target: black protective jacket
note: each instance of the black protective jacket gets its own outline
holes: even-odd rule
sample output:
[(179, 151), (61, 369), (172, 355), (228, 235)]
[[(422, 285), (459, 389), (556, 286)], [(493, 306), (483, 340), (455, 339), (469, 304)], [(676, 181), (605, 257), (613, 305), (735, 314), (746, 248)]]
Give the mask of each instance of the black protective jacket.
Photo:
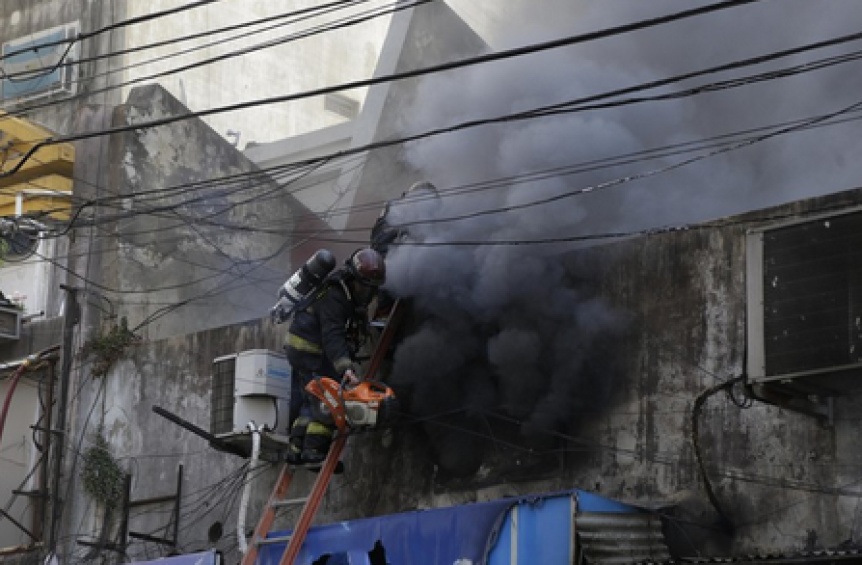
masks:
[(366, 331), (367, 319), (364, 307), (355, 303), (346, 284), (341, 277), (335, 276), (326, 281), (324, 288), (311, 305), (296, 312), (289, 326), (285, 347), (288, 359), (295, 371), (339, 379), (346, 369), (356, 369), (355, 357)]

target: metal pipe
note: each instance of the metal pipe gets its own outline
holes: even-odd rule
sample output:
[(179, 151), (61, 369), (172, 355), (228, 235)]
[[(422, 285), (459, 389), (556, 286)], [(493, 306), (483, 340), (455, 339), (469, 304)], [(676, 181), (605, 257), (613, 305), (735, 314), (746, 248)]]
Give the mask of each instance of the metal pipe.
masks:
[[(63, 346), (63, 356), (60, 380), (60, 391), (58, 401), (58, 412), (57, 425), (60, 430), (66, 431), (66, 417), (72, 361), (74, 356), (72, 349), (73, 335), (74, 328), (80, 320), (80, 309), (77, 300), (77, 293), (78, 289), (64, 285), (59, 286), (67, 292), (66, 306), (64, 313)], [(66, 439), (65, 434), (58, 434), (54, 446), (52, 487), (50, 492), (52, 504), (51, 524), (47, 546), (50, 555), (56, 555), (58, 537), (57, 532), (59, 525), (62, 504), (59, 493), (62, 470), (63, 453)]]
[(250, 491), (253, 474), (257, 464), (260, 452), (260, 429), (251, 421), (248, 426), (252, 434), (252, 452), (248, 467), (237, 519), (237, 537), (241, 554), (244, 555), (248, 552), (248, 545), (245, 532), (246, 528), (246, 517), (250, 494)]

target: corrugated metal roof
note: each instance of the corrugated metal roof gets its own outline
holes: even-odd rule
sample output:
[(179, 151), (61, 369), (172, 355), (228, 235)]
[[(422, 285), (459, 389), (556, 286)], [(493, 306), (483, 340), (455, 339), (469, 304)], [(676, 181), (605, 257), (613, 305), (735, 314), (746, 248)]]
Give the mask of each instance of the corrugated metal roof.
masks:
[(575, 518), (575, 531), (580, 553), (590, 564), (605, 564), (609, 565), (628, 564), (650, 560), (666, 561), (672, 558), (665, 542), (660, 517), (648, 512), (625, 513), (578, 512)]
[(784, 552), (765, 554), (754, 554), (735, 556), (707, 557), (683, 557), (665, 560), (648, 559), (639, 561), (632, 561), (627, 565), (711, 565), (720, 564), (743, 565), (796, 565), (812, 563), (819, 563), (823, 564), (838, 563), (842, 565), (862, 564), (862, 549), (824, 549), (815, 551)]
[(795, 552), (791, 551), (758, 555), (749, 555), (729, 557), (716, 557), (710, 558), (706, 557), (684, 558), (671, 562), (675, 564), (700, 565), (725, 563), (737, 565), (783, 565), (811, 563), (840, 563), (847, 565), (854, 563), (862, 563), (862, 549), (825, 549), (824, 550)]

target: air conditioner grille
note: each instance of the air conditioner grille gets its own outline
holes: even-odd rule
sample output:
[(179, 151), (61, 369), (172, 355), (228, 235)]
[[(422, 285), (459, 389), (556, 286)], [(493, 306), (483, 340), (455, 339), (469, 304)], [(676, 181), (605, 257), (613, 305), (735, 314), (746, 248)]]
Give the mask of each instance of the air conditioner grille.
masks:
[(862, 213), (857, 212), (793, 225), (765, 232), (763, 240), (763, 303), (765, 362), (767, 375), (783, 375), (862, 364), (862, 255)]
[(211, 416), (210, 432), (215, 435), (233, 432), (236, 357), (231, 357), (215, 361), (213, 365)]

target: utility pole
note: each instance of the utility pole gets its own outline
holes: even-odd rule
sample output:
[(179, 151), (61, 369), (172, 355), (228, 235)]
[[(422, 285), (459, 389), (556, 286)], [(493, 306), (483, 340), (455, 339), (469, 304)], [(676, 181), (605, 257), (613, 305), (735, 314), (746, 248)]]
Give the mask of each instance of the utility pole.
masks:
[(67, 409), (72, 362), (74, 355), (72, 350), (74, 329), (80, 320), (80, 307), (78, 301), (78, 289), (64, 285), (59, 286), (66, 291), (66, 300), (64, 312), (63, 341), (63, 355), (61, 369), (57, 424), (59, 431), (54, 445), (53, 458), (53, 474), (50, 494), (52, 502), (51, 509), (51, 521), (47, 546), (49, 551), (49, 555), (56, 555), (59, 523), (62, 515), (64, 505), (60, 495), (60, 481), (62, 473), (63, 453), (66, 447)]

